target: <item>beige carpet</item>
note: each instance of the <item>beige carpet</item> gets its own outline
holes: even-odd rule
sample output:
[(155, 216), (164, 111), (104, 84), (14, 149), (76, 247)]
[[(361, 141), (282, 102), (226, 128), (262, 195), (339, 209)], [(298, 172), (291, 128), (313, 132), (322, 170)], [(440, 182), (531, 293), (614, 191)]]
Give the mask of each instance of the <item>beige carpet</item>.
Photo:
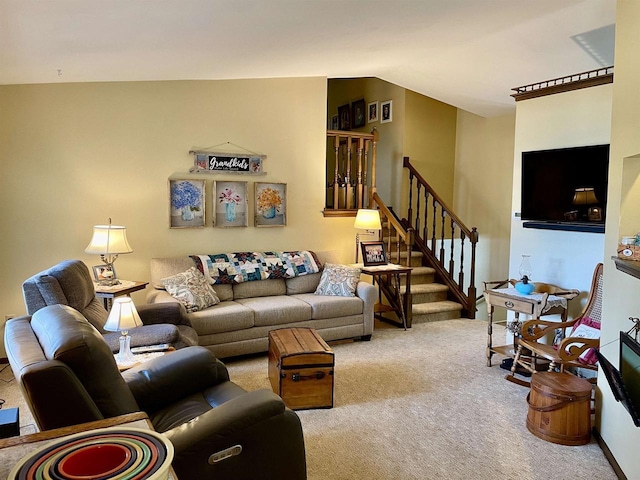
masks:
[[(486, 322), (474, 320), (450, 320), (438, 322), (418, 324), (407, 331), (393, 327), (377, 328), (370, 342), (341, 343), (333, 345), (336, 358), (335, 383), (335, 408), (299, 411), (305, 435), (309, 480), (510, 479), (593, 479), (604, 480), (617, 478), (595, 440), (586, 446), (571, 447), (552, 444), (533, 436), (524, 425), (528, 408), (525, 399), (528, 390), (503, 379), (505, 371), (496, 366), (489, 368), (485, 367)], [(255, 357), (227, 362), (233, 380), (248, 389), (269, 388), (266, 354)], [(22, 434), (34, 432), (33, 422), (7, 367), (0, 375), (0, 397), (6, 400), (5, 408), (17, 405), (21, 407)], [(496, 339), (504, 338), (504, 332), (497, 328)]]
[[(333, 409), (299, 411), (305, 435), (309, 480), (472, 479), (617, 479), (595, 439), (588, 445), (575, 447), (556, 445), (537, 438), (527, 430), (525, 423), (528, 407), (525, 400), (528, 389), (504, 380), (505, 371), (496, 366), (489, 368), (485, 366), (486, 323), (478, 320), (450, 320), (419, 324), (406, 331), (393, 327), (376, 330), (370, 342), (341, 343), (333, 346), (336, 360), (335, 379), (335, 405)], [(232, 379), (247, 389), (269, 388), (266, 355), (246, 360), (228, 362)], [(497, 333), (504, 341), (504, 332), (499, 327)]]

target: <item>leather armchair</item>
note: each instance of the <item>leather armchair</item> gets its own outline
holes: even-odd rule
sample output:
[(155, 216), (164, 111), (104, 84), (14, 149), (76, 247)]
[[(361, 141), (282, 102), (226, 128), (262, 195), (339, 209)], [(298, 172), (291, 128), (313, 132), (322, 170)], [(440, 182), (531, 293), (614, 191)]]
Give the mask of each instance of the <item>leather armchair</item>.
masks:
[[(119, 351), (119, 332), (108, 332), (102, 329), (109, 315), (100, 300), (96, 297), (93, 282), (87, 266), (79, 260), (66, 260), (25, 280), (22, 286), (24, 300), (28, 315), (32, 315), (45, 306), (58, 304), (69, 305), (84, 315), (89, 321), (103, 336), (113, 352)], [(198, 344), (198, 336), (187, 317), (184, 307), (178, 303), (145, 305), (136, 306), (144, 326), (135, 329), (130, 332), (132, 347), (167, 343), (177, 348)]]
[[(180, 479), (278, 479), (297, 480), (306, 478), (305, 450), (301, 423), (295, 412), (286, 408), (281, 398), (269, 390), (247, 391), (230, 381), (226, 367), (206, 348), (197, 346), (184, 348), (141, 364), (121, 374), (118, 369), (111, 351), (101, 335), (79, 312), (63, 304), (41, 308), (34, 315), (12, 319), (5, 324), (5, 346), (10, 364), (39, 428), (44, 430), (106, 418), (136, 411), (145, 411), (157, 431), (165, 434), (176, 448), (173, 466)], [(233, 455), (225, 456), (224, 451), (231, 451)]]

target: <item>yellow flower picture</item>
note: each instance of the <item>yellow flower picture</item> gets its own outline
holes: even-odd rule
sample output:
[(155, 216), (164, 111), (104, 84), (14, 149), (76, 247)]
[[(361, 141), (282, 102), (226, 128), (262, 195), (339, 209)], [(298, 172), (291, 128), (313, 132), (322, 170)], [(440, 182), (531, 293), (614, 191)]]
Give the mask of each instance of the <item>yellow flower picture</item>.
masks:
[(267, 183), (255, 182), (255, 226), (282, 226), (286, 225), (286, 184), (282, 183)]

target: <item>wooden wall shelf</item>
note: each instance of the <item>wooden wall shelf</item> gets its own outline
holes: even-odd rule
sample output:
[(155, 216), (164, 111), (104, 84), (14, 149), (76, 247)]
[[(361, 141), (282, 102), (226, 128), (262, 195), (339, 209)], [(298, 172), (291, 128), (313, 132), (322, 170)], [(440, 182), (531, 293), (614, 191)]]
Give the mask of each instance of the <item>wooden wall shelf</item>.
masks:
[(640, 279), (640, 262), (636, 261), (622, 259), (616, 256), (611, 257), (615, 264), (617, 269), (623, 272)]

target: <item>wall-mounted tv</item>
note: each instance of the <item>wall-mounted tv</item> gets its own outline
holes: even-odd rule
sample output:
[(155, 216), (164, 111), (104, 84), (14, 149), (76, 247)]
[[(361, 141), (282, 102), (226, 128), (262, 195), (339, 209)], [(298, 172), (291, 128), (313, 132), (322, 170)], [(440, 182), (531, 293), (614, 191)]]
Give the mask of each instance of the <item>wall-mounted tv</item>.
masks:
[(521, 218), (525, 220), (560, 223), (584, 223), (604, 225), (607, 199), (609, 152), (609, 144), (569, 148), (522, 152)]

